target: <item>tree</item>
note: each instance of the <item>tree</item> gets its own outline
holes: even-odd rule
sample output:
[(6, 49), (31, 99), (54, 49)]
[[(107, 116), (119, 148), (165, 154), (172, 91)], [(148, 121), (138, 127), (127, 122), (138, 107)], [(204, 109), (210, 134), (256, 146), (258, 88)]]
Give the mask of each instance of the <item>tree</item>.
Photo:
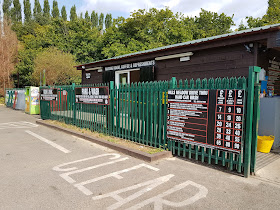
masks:
[(91, 21), (88, 11), (86, 11), (85, 16), (85, 20), (86, 22), (90, 22)]
[(92, 11), (91, 16), (91, 20), (93, 27), (98, 27), (98, 14), (94, 11)]
[(71, 7), (70, 14), (70, 21), (75, 21), (77, 19), (76, 6), (75, 5)]
[(246, 17), (247, 23), (249, 28), (254, 28), (263, 26), (265, 24), (263, 18), (253, 18), (251, 15), (250, 17)]
[(50, 5), (48, 0), (44, 0), (44, 2), (43, 15), (46, 20), (50, 20)]
[(24, 19), (26, 23), (30, 22), (32, 17), (31, 9), (31, 5), (29, 0), (24, 0)]
[(76, 65), (74, 56), (73, 55), (69, 53), (65, 53), (57, 49), (58, 48), (51, 47), (40, 53), (38, 55), (35, 60), (35, 69), (33, 75), (32, 73), (33, 81), (34, 79), (36, 85), (39, 85), (40, 79), (40, 72), (41, 74), (45, 68), (46, 72), (46, 81), (47, 85), (69, 85), (74, 82), (76, 83), (80, 83), (81, 79), (80, 74), (80, 72), (75, 69), (74, 66)]
[(104, 15), (102, 12), (99, 16), (99, 29), (102, 30), (103, 30), (104, 20)]
[(2, 7), (3, 11), (5, 17), (10, 18), (11, 16), (11, 8), (12, 0), (4, 0), (3, 3)]
[(34, 4), (33, 15), (35, 22), (40, 23), (41, 25), (42, 21), (42, 10), (39, 0), (35, 0)]
[(262, 27), (260, 26), (275, 24), (280, 22), (280, 0), (268, 0), (268, 8), (265, 15), (263, 17), (259, 17), (255, 18), (251, 16), (247, 17), (246, 16), (247, 23), (249, 28)]
[(63, 20), (66, 21), (67, 21), (67, 15), (66, 8), (64, 5), (61, 10), (61, 15)]
[(52, 15), (53, 18), (58, 18), (59, 17), (59, 13), (58, 2), (55, 0), (53, 0), (53, 4)]
[(241, 20), (240, 25), (238, 27), (238, 31), (244, 30), (248, 28), (244, 25), (243, 20)]
[(0, 72), (0, 95), (4, 95), (4, 92), (5, 88), (9, 88), (13, 87), (11, 76), (12, 72), (13, 72), (16, 61), (18, 42), (16, 34), (11, 28), (11, 23), (7, 20), (6, 16), (2, 21), (0, 18)]
[(142, 9), (138, 10), (132, 13), (129, 18), (125, 19), (122, 17), (115, 19), (111, 27), (107, 29), (103, 37), (103, 42), (102, 51), (103, 55), (107, 58), (120, 55), (168, 45), (190, 40), (194, 37), (191, 29), (189, 29), (189, 25), (185, 24), (185, 20), (183, 16), (178, 13), (174, 14), (171, 10), (167, 8), (159, 10), (155, 8), (152, 8), (148, 10)]
[(269, 0), (268, 3), (268, 8), (266, 13), (263, 17), (263, 22), (264, 20), (265, 24), (275, 24), (280, 22), (280, 0)]
[(223, 13), (219, 14), (215, 12), (208, 11), (203, 9), (201, 9), (201, 11), (198, 17), (195, 17), (195, 23), (197, 27), (197, 33), (195, 34), (194, 39), (196, 39), (208, 37), (231, 32), (231, 26), (235, 25), (234, 24), (233, 19), (233, 15), (232, 17), (228, 16)]
[(106, 29), (112, 26), (112, 14), (106, 14), (105, 21), (105, 27)]
[(22, 20), (21, 5), (19, 1), (20, 0), (13, 0), (13, 8), (11, 10), (11, 16), (12, 14), (11, 18), (13, 22), (21, 22)]

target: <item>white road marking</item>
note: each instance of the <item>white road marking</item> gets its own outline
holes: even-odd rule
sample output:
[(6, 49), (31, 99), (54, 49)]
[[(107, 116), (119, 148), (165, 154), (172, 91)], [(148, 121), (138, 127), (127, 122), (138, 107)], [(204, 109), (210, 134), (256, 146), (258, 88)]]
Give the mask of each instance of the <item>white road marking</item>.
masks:
[[(86, 195), (91, 195), (94, 193), (84, 186), (107, 178), (113, 177), (117, 179), (122, 179), (121, 174), (144, 167), (148, 168), (154, 171), (159, 171), (160, 169), (151, 166), (143, 163), (129, 168), (111, 173), (92, 179), (84, 181), (80, 183), (74, 184), (76, 181), (68, 176), (70, 175), (90, 170), (104, 166), (113, 164), (122, 161), (129, 159), (127, 158), (121, 158), (120, 159), (121, 155), (113, 153), (114, 154), (104, 154), (82, 159), (66, 163), (61, 164), (52, 168), (56, 171), (66, 172), (59, 175), (63, 178), (63, 179), (70, 183), (79, 190)], [(180, 207), (185, 207), (192, 204), (201, 199), (206, 197), (208, 193), (208, 189), (205, 187), (189, 180), (171, 188), (164, 192), (155, 196), (145, 200), (129, 208), (130, 210), (139, 209), (144, 207), (149, 204), (153, 204), (155, 210), (162, 210), (164, 206), (179, 208)], [(150, 180), (134, 185), (101, 195), (95, 196), (91, 198), (94, 200), (98, 200), (108, 198), (110, 197), (116, 200), (117, 202), (106, 208), (112, 210), (120, 208), (126, 204), (138, 198), (146, 193), (151, 191), (155, 188), (169, 181), (172, 177), (176, 176), (174, 174), (170, 174), (151, 180)], [(180, 202), (169, 201), (163, 198), (179, 191), (189, 186), (194, 187), (198, 189), (198, 193), (197, 193), (191, 197), (186, 197), (186, 199)], [(85, 168), (79, 169), (77, 167), (61, 168), (68, 165), (82, 162), (98, 158), (104, 157), (106, 156), (114, 156), (109, 158), (109, 159), (113, 160), (107, 162)], [(123, 193), (140, 188), (143, 188), (138, 191), (124, 198), (120, 195)], [(191, 192), (195, 191), (191, 187)]]
[(29, 128), (38, 127), (39, 125), (29, 122), (25, 121), (21, 121), (17, 122), (12, 122), (4, 123), (0, 123), (0, 129), (8, 129), (23, 128)]
[(123, 173), (124, 173), (141, 168), (141, 167), (145, 167), (155, 171), (158, 171), (159, 169), (146, 164), (139, 164), (139, 165), (119, 171), (115, 172), (99, 177), (82, 182), (74, 185), (77, 188), (86, 195), (91, 195), (93, 194), (90, 190), (83, 186), (85, 185), (96, 182), (100, 180), (107, 179), (105, 178), (113, 177), (117, 179), (122, 179), (123, 177), (119, 175)]
[(73, 171), (69, 172), (67, 172), (59, 175), (63, 178), (63, 179), (70, 183), (75, 183), (76, 181), (70, 177), (68, 176), (74, 174), (79, 173), (90, 170), (104, 166), (112, 164), (123, 161), (129, 159), (128, 157), (124, 157), (126, 158), (119, 159), (112, 161), (104, 163), (97, 165), (92, 166), (78, 170)]
[[(93, 200), (97, 200), (105, 198), (110, 197), (114, 198), (118, 202), (112, 205), (107, 208), (109, 210), (111, 210), (119, 208), (125, 204), (135, 199), (152, 190), (156, 187), (170, 180), (170, 178), (174, 177), (173, 173), (168, 175), (164, 176), (151, 180), (141, 183), (112, 192), (103, 195), (92, 197)], [(147, 187), (125, 198), (122, 198), (119, 194), (136, 189), (137, 189), (144, 186), (148, 186)]]
[(31, 135), (44, 142), (63, 152), (65, 153), (69, 153), (72, 152), (59, 145), (43, 137), (28, 130), (25, 131), (25, 132)]
[[(163, 208), (163, 204), (164, 204), (170, 207), (174, 207), (177, 208), (186, 206), (194, 203), (199, 200), (203, 198), (205, 198), (208, 193), (208, 189), (205, 187), (194, 182), (190, 181), (186, 181), (186, 182), (180, 184), (156, 196), (146, 200), (133, 206), (128, 209), (131, 210), (139, 209), (151, 203), (154, 203), (154, 209), (157, 210), (162, 210)], [(179, 202), (174, 202), (167, 200), (163, 199), (164, 197), (182, 189), (190, 185), (197, 188), (198, 188), (199, 192), (195, 195), (183, 201)]]
[(110, 154), (105, 154), (94, 156), (87, 158), (81, 159), (74, 161), (66, 163), (61, 164), (57, 166), (53, 167), (53, 170), (58, 171), (63, 171), (63, 172), (76, 170), (78, 168), (76, 167), (69, 168), (63, 169), (61, 169), (61, 167), (69, 165), (75, 163), (77, 163), (89, 160), (98, 158), (108, 156), (114, 156), (108, 159), (112, 159), (111, 160), (119, 158), (121, 156), (120, 154), (112, 153)]

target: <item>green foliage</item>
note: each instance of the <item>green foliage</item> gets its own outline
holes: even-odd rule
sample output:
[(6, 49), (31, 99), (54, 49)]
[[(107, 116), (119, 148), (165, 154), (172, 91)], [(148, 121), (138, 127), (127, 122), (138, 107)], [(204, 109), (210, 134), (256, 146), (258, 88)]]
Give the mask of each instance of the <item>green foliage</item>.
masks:
[(63, 20), (66, 21), (67, 21), (67, 15), (66, 8), (64, 5), (61, 10), (61, 15)]
[(103, 30), (104, 20), (104, 15), (102, 12), (99, 16), (99, 29), (102, 30)]
[(250, 17), (246, 17), (247, 23), (249, 28), (251, 28), (260, 27), (264, 25), (264, 23), (263, 18), (253, 18), (251, 15)]
[(29, 0), (24, 0), (24, 18), (25, 22), (30, 22), (32, 17), (31, 9), (31, 5)]
[(40, 24), (43, 24), (44, 19), (43, 21), (42, 9), (39, 1), (40, 0), (35, 0), (34, 5), (33, 11), (33, 15), (34, 21)]
[(4, 97), (0, 97), (0, 104), (5, 104), (5, 98)]
[(57, 1), (55, 0), (53, 0), (53, 4), (52, 15), (53, 18), (58, 18), (60, 14), (59, 15), (59, 10)]
[(98, 27), (98, 14), (94, 11), (92, 11), (91, 16), (91, 20), (93, 27)]
[(40, 73), (42, 74), (44, 69), (46, 72), (46, 79), (47, 85), (68, 85), (74, 82), (75, 83), (80, 83), (81, 79), (81, 77), (80, 72), (75, 69), (74, 66), (76, 65), (74, 56), (73, 55), (69, 53), (65, 53), (53, 47), (49, 47), (51, 48), (46, 49), (38, 54), (35, 60), (35, 67), (34, 71), (32, 75), (33, 80), (35, 83), (35, 85), (39, 85), (40, 81)]
[(248, 28), (244, 25), (243, 21), (243, 19), (238, 27), (238, 31), (244, 30)]
[(268, 0), (268, 8), (265, 15), (262, 17), (253, 18), (252, 16), (248, 17), (246, 17), (247, 23), (249, 28), (260, 27), (265, 25), (269, 25), (273, 24), (280, 23), (280, 0)]
[(230, 28), (234, 25), (233, 19), (233, 15), (232, 17), (227, 16), (223, 13), (219, 14), (215, 12), (208, 11), (203, 9), (201, 9), (201, 11), (198, 17), (195, 17), (194, 21), (195, 23), (196, 29), (196, 33), (194, 37), (194, 39), (196, 39), (208, 37), (231, 32)]
[(112, 26), (112, 14), (106, 14), (105, 21), (105, 28), (107, 29)]
[(20, 4), (19, 0), (13, 0), (13, 8), (11, 10), (11, 18), (13, 22), (21, 22), (22, 20), (21, 8), (21, 4)]
[(70, 14), (70, 21), (75, 21), (77, 19), (76, 6), (75, 5), (71, 7)]
[(234, 25), (232, 17), (227, 16), (223, 13), (219, 15), (219, 14), (210, 11), (202, 10), (199, 17), (191, 18), (187, 17), (187, 19), (178, 13), (174, 14), (169, 8), (159, 10), (155, 8), (148, 10), (138, 10), (131, 14), (131, 15), (128, 19), (120, 18), (115, 20), (111, 28), (106, 29), (103, 39), (103, 45), (102, 52), (105, 57), (111, 57), (134, 52), (163, 46), (187, 41), (191, 40), (230, 32), (230, 27)]
[(4, 0), (3, 3), (2, 7), (3, 11), (5, 17), (10, 18), (11, 16), (11, 10), (12, 0)]
[(86, 11), (85, 16), (85, 21), (87, 22), (91, 22), (91, 21), (88, 11)]
[(269, 0), (268, 3), (268, 8), (266, 13), (263, 17), (263, 21), (267, 24), (275, 24), (280, 22), (280, 0)]
[(44, 18), (48, 20), (50, 19), (50, 5), (48, 0), (44, 0), (44, 4), (43, 13)]

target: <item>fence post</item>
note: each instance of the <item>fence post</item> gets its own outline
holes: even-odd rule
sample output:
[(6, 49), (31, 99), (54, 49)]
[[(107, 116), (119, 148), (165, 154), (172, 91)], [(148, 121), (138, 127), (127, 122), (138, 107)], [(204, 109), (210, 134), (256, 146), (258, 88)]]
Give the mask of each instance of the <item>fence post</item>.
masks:
[[(176, 89), (177, 88), (177, 84), (176, 77), (172, 77), (171, 80), (170, 88), (172, 89)], [(168, 150), (171, 151), (172, 151), (173, 155), (175, 151), (172, 150), (174, 150), (173, 145), (174, 145), (173, 142), (170, 141), (170, 140), (166, 140), (168, 141)], [(166, 100), (168, 101), (168, 93), (166, 96)], [(167, 113), (169, 113), (168, 110)], [(166, 131), (167, 133), (167, 128)], [(165, 115), (164, 117), (166, 117)]]
[(72, 104), (73, 110), (73, 122), (72, 120), (73, 125), (76, 125), (76, 105), (75, 90), (75, 83), (72, 83), (73, 98)]
[[(253, 119), (254, 99), (254, 88), (256, 75), (255, 73), (259, 72), (259, 67), (251, 66), (249, 68), (248, 87), (247, 92), (248, 90), (247, 98), (247, 103), (246, 110), (247, 108), (246, 117), (246, 135), (244, 149), (245, 149), (244, 166), (244, 175), (246, 178), (250, 175), (251, 155), (252, 142), (253, 130)], [(255, 140), (254, 143), (254, 147), (255, 145)]]
[(114, 87), (115, 89), (114, 85), (114, 81), (110, 81), (110, 107), (109, 115), (111, 116), (109, 116), (110, 122), (109, 120), (110, 126), (109, 125), (110, 129), (109, 131), (111, 136), (112, 135), (113, 135), (114, 119)]
[(251, 168), (250, 172), (253, 173), (255, 172), (256, 159), (257, 149), (257, 145), (258, 127), (258, 123), (260, 116), (260, 93), (261, 87), (259, 81), (259, 73), (261, 70), (261, 68), (259, 67), (254, 67), (255, 77), (254, 99), (253, 118), (253, 128), (252, 145), (251, 164)]

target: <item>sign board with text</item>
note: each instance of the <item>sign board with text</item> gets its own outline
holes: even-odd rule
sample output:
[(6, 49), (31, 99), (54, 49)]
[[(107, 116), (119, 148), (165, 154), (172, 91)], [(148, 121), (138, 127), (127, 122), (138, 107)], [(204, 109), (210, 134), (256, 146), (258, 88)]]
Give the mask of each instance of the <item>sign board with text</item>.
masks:
[(54, 89), (52, 88), (50, 89), (40, 89), (40, 100), (45, 101), (56, 101), (57, 99), (57, 90), (55, 87)]
[(228, 90), (221, 89), (217, 90), (168, 90), (168, 103), (167, 126), (167, 137), (171, 140), (183, 142), (190, 144), (203, 146), (207, 148), (211, 148), (240, 153), (241, 151), (242, 138), (243, 134), (244, 104), (245, 91), (232, 89)]
[(109, 87), (105, 86), (103, 87), (81, 87), (75, 88), (75, 95), (76, 103), (91, 104), (105, 105), (109, 105), (110, 102), (109, 97)]

